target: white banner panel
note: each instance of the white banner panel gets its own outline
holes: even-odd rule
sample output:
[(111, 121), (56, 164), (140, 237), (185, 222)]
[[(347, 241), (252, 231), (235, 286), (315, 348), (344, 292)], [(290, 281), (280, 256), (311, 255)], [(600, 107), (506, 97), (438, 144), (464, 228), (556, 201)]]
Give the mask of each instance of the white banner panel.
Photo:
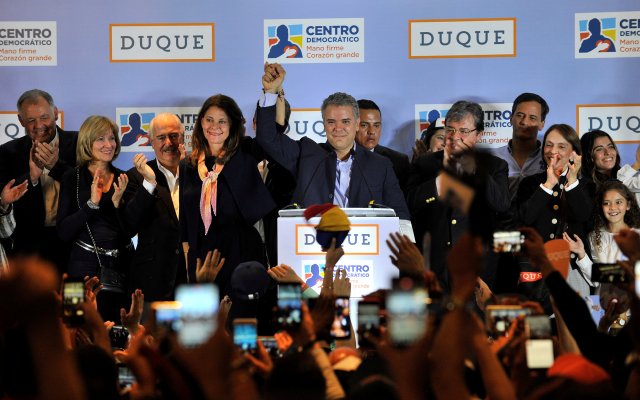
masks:
[(409, 58), (487, 57), (516, 57), (516, 18), (488, 18), (486, 19), (448, 19), (426, 20), (409, 20)]
[(640, 57), (640, 11), (632, 12), (616, 12), (582, 13), (575, 13), (575, 58), (609, 58), (632, 57)]
[(586, 132), (593, 130), (602, 130), (610, 134), (612, 138), (617, 144), (624, 143), (640, 143), (640, 104), (580, 104), (576, 106), (577, 122), (576, 130), (581, 135)]
[[(392, 279), (398, 276), (398, 269), (391, 264), (389, 257), (391, 253), (385, 242), (391, 232), (399, 232), (399, 219), (395, 217), (358, 217), (350, 215), (351, 230), (343, 245), (345, 253), (336, 266), (336, 270), (345, 269), (352, 283), (351, 298), (359, 297), (381, 288), (390, 288)], [(325, 261), (325, 255), (315, 241), (315, 231), (313, 227), (319, 223), (320, 217), (315, 217), (308, 221), (301, 217), (278, 217), (278, 263), (290, 265), (302, 279), (309, 282), (309, 287), (320, 287), (319, 277), (323, 277), (323, 269)], [(344, 210), (349, 214), (348, 209)]]
[(55, 21), (0, 21), (0, 66), (57, 66), (57, 25)]
[(214, 23), (168, 23), (166, 24), (110, 24), (110, 61), (115, 62), (168, 62), (175, 61), (184, 62), (215, 61), (214, 42)]
[(270, 62), (287, 63), (341, 63), (364, 62), (364, 50), (365, 42), (363, 18), (337, 18), (335, 19), (274, 19), (264, 20), (264, 58)]

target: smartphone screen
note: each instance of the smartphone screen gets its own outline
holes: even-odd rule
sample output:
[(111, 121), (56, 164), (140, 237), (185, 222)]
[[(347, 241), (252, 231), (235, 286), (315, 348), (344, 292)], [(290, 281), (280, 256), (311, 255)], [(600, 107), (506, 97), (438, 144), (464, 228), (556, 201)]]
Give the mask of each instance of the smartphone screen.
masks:
[(177, 327), (178, 339), (179, 343), (186, 347), (193, 347), (198, 346), (206, 342), (216, 329), (216, 317), (220, 301), (218, 289), (214, 284), (193, 284), (189, 285), (179, 285), (176, 289), (176, 301), (180, 303), (179, 320)]
[(262, 343), (266, 350), (272, 358), (277, 358), (279, 355), (279, 350), (277, 342), (274, 336), (260, 336), (256, 339), (261, 342), (263, 342)]
[(277, 315), (277, 321), (279, 326), (284, 328), (291, 327), (296, 327), (300, 325), (301, 321), (301, 288), (299, 284), (295, 283), (286, 283), (278, 285), (278, 295), (277, 306), (278, 310)]
[(154, 325), (152, 329), (153, 335), (157, 337), (160, 337), (168, 332), (177, 332), (177, 327), (179, 323), (180, 313), (180, 304), (175, 301), (155, 301), (157, 302), (152, 302), (151, 307), (153, 314)]
[(135, 376), (130, 369), (126, 364), (117, 364), (118, 370), (118, 378), (119, 384), (121, 388), (126, 388), (132, 386), (136, 381)]
[(248, 352), (256, 350), (257, 338), (257, 319), (248, 319), (240, 318), (233, 321), (233, 336), (234, 344), (239, 347), (243, 351)]
[(521, 316), (525, 316), (530, 315), (531, 311), (529, 308), (524, 308), (518, 305), (488, 305), (485, 312), (486, 318), (486, 325), (492, 337), (505, 336), (514, 320)]
[(497, 253), (513, 253), (520, 252), (522, 245), (524, 242), (524, 236), (521, 232), (517, 231), (498, 231), (493, 233), (493, 251)]
[(85, 300), (84, 280), (77, 278), (79, 279), (68, 279), (64, 282), (63, 291), (63, 320), (69, 325), (79, 325), (83, 323), (84, 319), (84, 311), (78, 308)]
[(127, 347), (129, 336), (129, 332), (127, 328), (122, 326), (116, 326), (118, 325), (112, 327), (109, 331), (109, 336), (111, 344), (112, 349), (115, 350), (117, 349), (122, 350), (126, 349)]
[(365, 338), (365, 332), (376, 337), (380, 337), (380, 320), (379, 313), (381, 304), (373, 302), (361, 301), (358, 304), (358, 341), (361, 346), (369, 346), (374, 345)]
[(528, 339), (525, 346), (526, 350), (527, 366), (531, 369), (543, 369), (551, 367), (554, 361), (553, 344), (551, 337), (551, 326), (549, 318), (545, 315), (527, 316), (525, 322), (526, 331)]
[(335, 301), (335, 310), (334, 319), (331, 326), (330, 333), (331, 337), (338, 339), (347, 339), (351, 337), (350, 310), (350, 305), (349, 298), (339, 297)]
[(388, 326), (391, 342), (395, 345), (400, 347), (409, 346), (423, 336), (426, 330), (427, 310), (427, 300), (426, 291), (422, 288), (407, 290), (402, 290), (394, 289), (388, 293), (386, 306), (389, 318)]
[(628, 281), (626, 271), (616, 264), (610, 264), (592, 263), (592, 272), (591, 277), (593, 282), (612, 283), (623, 283)]

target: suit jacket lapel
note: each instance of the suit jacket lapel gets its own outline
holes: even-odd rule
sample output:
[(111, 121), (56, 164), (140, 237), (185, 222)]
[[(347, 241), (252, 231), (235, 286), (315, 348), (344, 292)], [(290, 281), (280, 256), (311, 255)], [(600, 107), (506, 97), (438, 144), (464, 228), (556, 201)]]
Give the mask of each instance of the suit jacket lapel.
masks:
[[(365, 156), (364, 151), (369, 151), (360, 146), (356, 145), (356, 150), (353, 155), (354, 159), (352, 161), (349, 187), (348, 191), (349, 195), (349, 206), (353, 208), (353, 204), (363, 204), (361, 197), (361, 187), (363, 179), (363, 175), (365, 166), (360, 164), (365, 161)], [(371, 197), (367, 190), (366, 198)], [(367, 199), (366, 203), (375, 199)]]
[(155, 159), (147, 163), (154, 171), (156, 176), (157, 186), (157, 192), (158, 196), (167, 208), (174, 222), (178, 223), (178, 217), (176, 214), (166, 178), (163, 172), (159, 169), (157, 161)]

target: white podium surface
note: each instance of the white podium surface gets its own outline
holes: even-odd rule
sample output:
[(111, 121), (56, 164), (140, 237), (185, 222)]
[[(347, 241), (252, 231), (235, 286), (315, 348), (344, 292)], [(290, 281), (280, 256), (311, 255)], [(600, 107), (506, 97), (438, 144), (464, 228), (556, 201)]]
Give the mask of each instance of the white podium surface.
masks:
[[(360, 298), (374, 290), (391, 288), (392, 279), (398, 276), (397, 268), (390, 262), (390, 252), (386, 243), (390, 233), (399, 231), (399, 219), (391, 209), (379, 209), (359, 208), (357, 209), (344, 209), (351, 223), (351, 230), (343, 245), (345, 253), (336, 266), (334, 272), (344, 268), (351, 283), (351, 298)], [(290, 265), (298, 275), (319, 293), (322, 281), (318, 276), (323, 277), (325, 254), (315, 239), (315, 227), (321, 218), (315, 217), (308, 221), (302, 216), (303, 210), (281, 210), (278, 220), (278, 263)]]

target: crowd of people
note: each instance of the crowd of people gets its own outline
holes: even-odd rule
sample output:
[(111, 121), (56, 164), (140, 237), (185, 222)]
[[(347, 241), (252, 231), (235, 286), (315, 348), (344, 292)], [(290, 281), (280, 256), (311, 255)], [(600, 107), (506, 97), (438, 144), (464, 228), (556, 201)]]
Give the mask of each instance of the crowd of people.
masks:
[[(634, 315), (640, 311), (640, 205), (640, 145), (633, 165), (622, 165), (616, 144), (607, 132), (596, 130), (579, 134), (568, 124), (544, 125), (551, 109), (544, 98), (531, 92), (516, 97), (511, 113), (512, 137), (507, 146), (490, 150), (475, 148), (484, 131), (484, 110), (475, 102), (460, 99), (443, 118), (434, 119), (416, 142), (411, 157), (379, 144), (383, 127), (381, 110), (375, 102), (337, 91), (326, 98), (321, 107), (326, 143), (285, 136), (291, 109), (284, 93), (286, 71), (280, 64), (265, 64), (253, 123), (256, 137), (246, 136), (243, 112), (232, 98), (221, 93), (205, 99), (194, 125), (191, 150), (183, 145), (184, 127), (175, 114), (159, 114), (149, 123), (149, 139), (155, 158), (136, 154), (127, 172), (113, 166), (123, 141), (116, 123), (104, 116), (89, 116), (75, 133), (57, 127), (58, 112), (51, 94), (35, 88), (22, 94), (16, 105), (25, 136), (0, 145), (0, 392), (4, 398), (187, 399), (421, 399), (507, 399), (640, 398), (640, 325)], [(277, 264), (277, 211), (283, 208), (304, 208), (326, 202), (342, 207), (386, 207), (394, 210), (402, 226), (412, 228), (415, 238), (393, 233), (387, 241), (399, 277), (385, 288), (352, 303), (349, 274), (338, 266), (345, 251), (334, 242), (327, 250), (322, 276), (316, 264), (311, 285), (289, 265)], [(182, 305), (174, 301), (186, 293), (194, 294), (195, 324), (168, 322)], [(212, 319), (202, 297), (209, 288), (218, 295)], [(196, 344), (184, 342), (188, 331), (201, 333), (207, 332)], [(358, 318), (349, 319), (349, 311), (358, 303)], [(320, 293), (309, 287), (322, 280)]]

